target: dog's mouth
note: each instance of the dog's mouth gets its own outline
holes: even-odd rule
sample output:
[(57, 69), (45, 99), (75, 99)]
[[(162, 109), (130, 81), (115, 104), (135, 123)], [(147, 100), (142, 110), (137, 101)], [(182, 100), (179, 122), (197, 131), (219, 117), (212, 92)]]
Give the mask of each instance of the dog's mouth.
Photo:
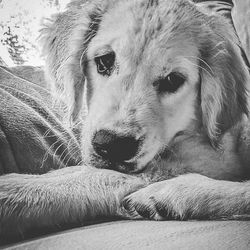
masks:
[(132, 174), (137, 173), (142, 170), (137, 168), (138, 166), (136, 161), (128, 161), (120, 162), (113, 160), (108, 160), (94, 153), (93, 153), (90, 160), (90, 163), (97, 168), (101, 168), (110, 169), (123, 173), (130, 173)]
[[(168, 146), (159, 147), (151, 156), (152, 151), (144, 146), (145, 144), (145, 137), (140, 137), (144, 139), (140, 143), (136, 154), (133, 154), (133, 157), (126, 159), (120, 155), (119, 145), (116, 146), (115, 149), (112, 149), (112, 154), (108, 154), (109, 147), (106, 152), (103, 147), (102, 150), (100, 153), (98, 148), (92, 149), (86, 160), (93, 166), (97, 168), (109, 169), (123, 173), (135, 175), (145, 173), (153, 172), (158, 171), (159, 168), (163, 169), (163, 164), (172, 154), (169, 149), (169, 145), (172, 144), (175, 139), (183, 134), (183, 131), (179, 131), (168, 144)], [(126, 150), (126, 148), (123, 149)]]
[(109, 160), (105, 159), (94, 153), (91, 156), (90, 163), (97, 168), (101, 168), (110, 169), (123, 173), (135, 175), (141, 174), (143, 173), (155, 171), (157, 167), (157, 162), (159, 162), (163, 160), (164, 159), (168, 158), (169, 154), (170, 154), (168, 149), (164, 149), (154, 156), (153, 159), (146, 163), (147, 164), (141, 165), (139, 163), (139, 159), (141, 158), (138, 158), (133, 161), (128, 161), (120, 162), (113, 160)]
[(130, 173), (132, 174), (140, 171), (142, 163), (140, 164), (141, 159), (144, 156), (143, 149), (145, 142), (145, 137), (141, 135), (140, 136), (130, 133), (117, 133), (115, 130), (101, 129), (95, 132), (91, 140), (91, 146), (89, 149), (86, 160), (92, 165), (97, 168), (101, 168), (110, 169), (124, 173)]

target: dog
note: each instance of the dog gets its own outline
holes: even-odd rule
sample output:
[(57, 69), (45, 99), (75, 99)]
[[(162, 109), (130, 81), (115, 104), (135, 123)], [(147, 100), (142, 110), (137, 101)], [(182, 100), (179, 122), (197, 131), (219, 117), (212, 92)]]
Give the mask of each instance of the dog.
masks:
[(25, 235), (36, 229), (80, 225), (87, 221), (102, 217), (145, 218), (157, 220), (170, 219), (229, 219), (250, 218), (250, 186), (249, 177), (250, 153), (249, 100), (248, 93), (250, 80), (248, 69), (242, 58), (238, 40), (226, 18), (210, 12), (202, 6), (187, 0), (126, 0), (97, 0), (91, 1), (80, 0), (69, 3), (67, 11), (55, 15), (42, 31), (42, 38), (46, 60), (47, 82), (51, 84), (52, 91), (57, 93), (57, 100), (63, 100), (68, 105), (64, 121), (69, 125), (83, 119), (81, 146), (83, 158), (83, 166), (75, 166), (52, 171), (42, 175), (11, 174), (0, 177), (0, 235), (6, 237)]

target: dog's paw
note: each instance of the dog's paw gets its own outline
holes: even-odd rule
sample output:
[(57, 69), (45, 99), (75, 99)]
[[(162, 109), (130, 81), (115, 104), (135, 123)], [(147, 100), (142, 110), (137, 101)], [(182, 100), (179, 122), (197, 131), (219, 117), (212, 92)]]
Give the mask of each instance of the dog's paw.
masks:
[(127, 216), (134, 219), (145, 218), (154, 220), (175, 219), (180, 219), (182, 220), (195, 217), (204, 212), (204, 207), (202, 207), (206, 201), (207, 196), (202, 188), (204, 186), (201, 184), (210, 180), (206, 177), (195, 174), (190, 174), (188, 175), (180, 176), (170, 180), (163, 181), (152, 184), (124, 198), (122, 205)]
[(160, 183), (155, 183), (132, 194), (128, 196), (122, 201), (122, 205), (125, 210), (125, 213), (127, 213), (127, 217), (130, 217), (134, 219), (144, 218), (156, 220), (163, 220), (170, 217), (172, 212), (169, 201), (166, 200), (167, 194), (167, 183), (159, 182)]

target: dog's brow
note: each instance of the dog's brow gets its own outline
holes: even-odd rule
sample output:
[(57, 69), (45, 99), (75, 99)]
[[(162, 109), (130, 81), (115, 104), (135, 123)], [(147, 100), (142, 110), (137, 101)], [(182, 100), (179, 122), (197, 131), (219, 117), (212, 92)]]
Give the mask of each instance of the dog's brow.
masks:
[(98, 57), (106, 54), (113, 51), (110, 45), (106, 45), (96, 50), (95, 54), (94, 52), (94, 57)]

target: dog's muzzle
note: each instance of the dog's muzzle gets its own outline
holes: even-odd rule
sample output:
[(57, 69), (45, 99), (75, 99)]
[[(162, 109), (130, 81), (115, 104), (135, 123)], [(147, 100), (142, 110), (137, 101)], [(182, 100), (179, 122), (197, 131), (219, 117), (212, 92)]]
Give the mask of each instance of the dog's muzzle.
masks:
[(134, 157), (135, 157), (137, 153), (139, 150), (140, 144), (140, 140), (136, 140), (135, 137), (121, 134), (118, 134), (113, 131), (103, 129), (96, 132), (92, 140), (92, 145), (95, 152), (97, 154), (106, 160), (117, 163), (123, 163), (130, 160)]

